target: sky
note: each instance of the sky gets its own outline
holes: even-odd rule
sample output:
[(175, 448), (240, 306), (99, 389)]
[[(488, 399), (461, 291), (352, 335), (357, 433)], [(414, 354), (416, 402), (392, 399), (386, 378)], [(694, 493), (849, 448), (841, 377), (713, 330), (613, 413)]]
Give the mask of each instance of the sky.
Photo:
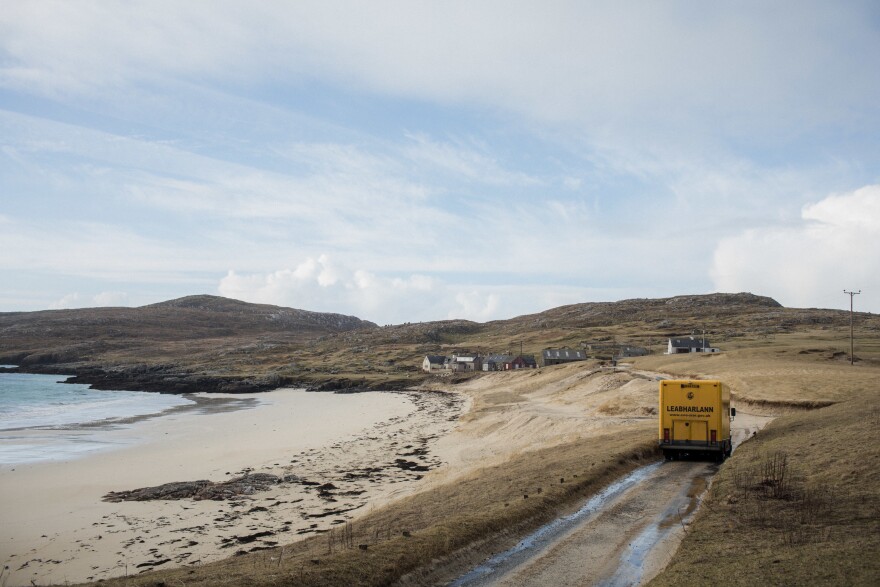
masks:
[(210, 294), (310, 310), (348, 314), (383, 324), (462, 318), (479, 321), (508, 318), (573, 303), (745, 291), (772, 297), (788, 307), (850, 308), (845, 290), (858, 290), (856, 310), (880, 312), (880, 5), (873, 1), (707, 2), (332, 1), (4, 0), (0, 16), (0, 311), (143, 305), (192, 294)]

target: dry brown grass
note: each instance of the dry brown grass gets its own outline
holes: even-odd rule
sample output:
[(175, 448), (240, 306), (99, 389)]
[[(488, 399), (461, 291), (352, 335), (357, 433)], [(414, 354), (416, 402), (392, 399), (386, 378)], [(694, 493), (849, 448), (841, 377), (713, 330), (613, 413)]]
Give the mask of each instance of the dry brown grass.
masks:
[(880, 585), (880, 443), (876, 438), (880, 417), (880, 393), (876, 392), (822, 409), (786, 416), (773, 422), (755, 438), (743, 444), (715, 478), (707, 500), (669, 567), (649, 585), (653, 587), (694, 583), (737, 585)]
[(760, 348), (743, 348), (715, 358), (691, 357), (654, 357), (641, 362), (670, 372), (717, 376), (732, 381), (739, 396), (757, 401), (744, 410), (757, 406), (785, 413), (755, 437), (743, 444), (715, 477), (710, 494), (670, 566), (651, 583), (651, 587), (682, 584), (863, 585), (880, 585), (880, 442), (876, 439), (880, 423), (880, 367), (876, 358), (880, 340), (876, 333), (863, 333), (856, 354), (864, 359), (853, 366), (835, 354), (841, 345), (840, 333), (822, 331), (777, 337)]
[(880, 337), (875, 333), (860, 333), (860, 349), (855, 354), (863, 359), (852, 366), (841, 349), (848, 346), (848, 332), (828, 331), (817, 331), (804, 333), (779, 335), (772, 341), (742, 343), (719, 354), (656, 355), (635, 359), (635, 367), (664, 372), (684, 377), (718, 378), (729, 383), (735, 395), (735, 400), (773, 405), (812, 408), (847, 399), (854, 394), (876, 392), (873, 377), (880, 366)]

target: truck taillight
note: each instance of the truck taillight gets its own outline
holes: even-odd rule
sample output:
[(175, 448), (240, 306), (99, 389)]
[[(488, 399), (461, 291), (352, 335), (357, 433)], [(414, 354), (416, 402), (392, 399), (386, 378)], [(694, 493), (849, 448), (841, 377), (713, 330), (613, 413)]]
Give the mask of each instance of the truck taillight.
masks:
[(716, 444), (717, 442), (717, 435), (716, 430), (711, 430), (711, 437), (710, 435), (711, 444)]
[(664, 428), (663, 430), (663, 434), (664, 442), (668, 443), (670, 439), (670, 429), (668, 428)]

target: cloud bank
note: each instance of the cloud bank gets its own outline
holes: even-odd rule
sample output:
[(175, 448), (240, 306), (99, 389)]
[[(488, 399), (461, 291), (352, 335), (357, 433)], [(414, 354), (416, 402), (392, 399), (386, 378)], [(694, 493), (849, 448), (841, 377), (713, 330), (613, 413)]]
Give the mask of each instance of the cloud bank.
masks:
[(327, 312), (346, 312), (384, 324), (434, 320), (441, 318), (462, 318), (483, 321), (493, 317), (497, 304), (497, 295), (471, 291), (455, 291), (447, 285), (432, 277), (416, 274), (396, 278), (381, 277), (361, 269), (354, 270), (333, 262), (326, 254), (315, 258), (309, 258), (294, 268), (275, 271), (267, 274), (241, 274), (231, 270), (219, 283), (218, 290), (221, 295), (253, 302), (273, 304)]
[(82, 308), (97, 307), (122, 307), (130, 305), (128, 294), (124, 292), (104, 291), (93, 296), (81, 295), (77, 292), (69, 294), (54, 302), (50, 303), (48, 309), (52, 310)]
[(880, 287), (880, 185), (870, 185), (848, 193), (831, 195), (818, 202), (803, 207), (800, 221), (790, 225), (747, 230), (738, 235), (722, 239), (715, 250), (711, 274), (716, 289), (723, 291), (754, 291), (771, 295), (786, 306), (842, 308), (848, 307), (849, 300), (842, 290), (862, 290), (874, 298)]

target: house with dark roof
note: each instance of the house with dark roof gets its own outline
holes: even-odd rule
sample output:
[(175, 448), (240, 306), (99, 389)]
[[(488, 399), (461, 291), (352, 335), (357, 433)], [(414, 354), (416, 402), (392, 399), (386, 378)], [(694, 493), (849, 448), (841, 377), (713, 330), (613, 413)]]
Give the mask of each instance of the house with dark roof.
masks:
[(646, 348), (637, 346), (632, 346), (626, 345), (622, 346), (620, 351), (619, 356), (623, 358), (630, 358), (635, 357), (646, 356), (650, 354), (650, 350)]
[(670, 338), (668, 342), (668, 349), (666, 354), (676, 354), (702, 352), (711, 353), (720, 352), (720, 349), (712, 347), (708, 340), (703, 337), (690, 336), (682, 338)]
[(444, 370), (447, 359), (448, 358), (444, 356), (429, 355), (424, 358), (422, 365), (422, 369), (427, 372), (431, 372)]
[(447, 359), (447, 368), (453, 371), (478, 371), (482, 363), (481, 357), (477, 355), (454, 355)]
[(523, 369), (523, 368), (536, 369), (538, 365), (533, 355), (521, 355), (514, 358), (504, 366), (506, 370)]
[(505, 370), (505, 365), (508, 365), (513, 360), (513, 356), (502, 354), (490, 354), (483, 359), (482, 366), (482, 371), (498, 371)]
[(582, 350), (576, 350), (566, 348), (562, 349), (546, 349), (542, 351), (542, 364), (545, 366), (554, 365), (578, 361), (583, 361), (587, 359), (586, 352)]

